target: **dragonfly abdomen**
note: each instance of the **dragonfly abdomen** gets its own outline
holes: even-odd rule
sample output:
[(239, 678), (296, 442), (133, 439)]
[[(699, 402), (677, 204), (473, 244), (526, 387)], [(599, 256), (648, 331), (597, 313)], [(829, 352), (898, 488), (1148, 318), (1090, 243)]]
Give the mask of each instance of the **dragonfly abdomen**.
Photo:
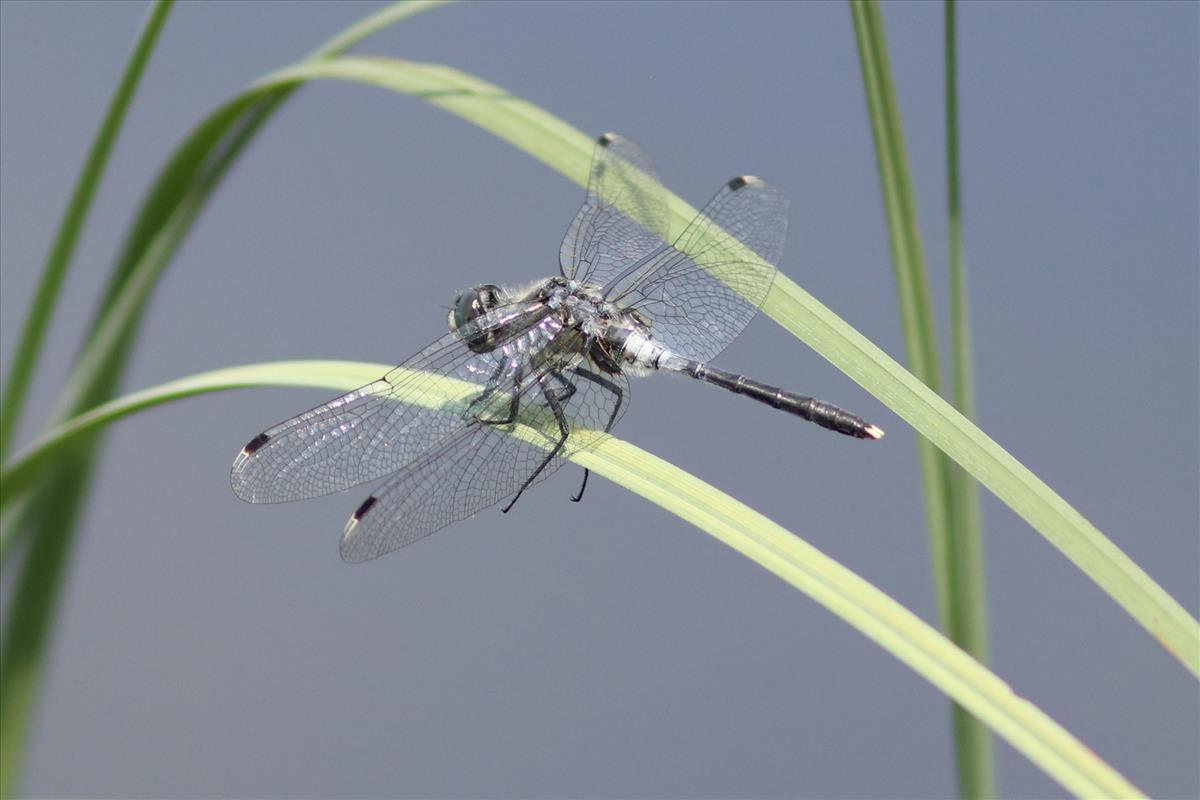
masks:
[(881, 429), (857, 416), (830, 403), (792, 392), (740, 375), (719, 370), (698, 362), (689, 362), (685, 374), (790, 413), (833, 431), (857, 438), (878, 439), (885, 435)]

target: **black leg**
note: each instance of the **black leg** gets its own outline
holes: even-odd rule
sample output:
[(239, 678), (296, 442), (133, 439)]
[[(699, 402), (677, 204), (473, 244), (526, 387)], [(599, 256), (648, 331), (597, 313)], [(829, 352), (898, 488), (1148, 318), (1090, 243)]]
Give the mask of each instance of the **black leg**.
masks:
[[(472, 412), (478, 422), (487, 425), (500, 426), (510, 424), (517, 419), (519, 409), (520, 383), (524, 371), (518, 368), (514, 374), (512, 385), (512, 393), (510, 397), (507, 417), (503, 419), (485, 419), (479, 416), (478, 412)], [(487, 399), (498, 391), (498, 384), (492, 385), (472, 401), (472, 406), (476, 406)], [(502, 364), (493, 376), (491, 383), (498, 378), (498, 374), (504, 365)]]
[[(624, 394), (620, 386), (603, 376), (580, 367), (576, 367), (574, 371), (579, 377), (590, 381), (606, 389), (617, 398), (604, 429), (605, 433), (609, 433), (619, 414)], [(571, 502), (580, 502), (585, 491), (590, 471), (585, 468), (582, 484), (577, 494), (571, 498)]]
[(557, 380), (563, 385), (563, 391), (556, 397), (561, 404), (565, 404), (576, 393), (577, 389), (576, 385), (563, 376), (560, 372), (550, 373), (549, 376)]
[[(521, 486), (512, 500), (502, 509), (502, 513), (507, 513), (523, 493), (561, 450), (569, 435), (569, 428), (559, 398), (554, 392), (548, 390), (540, 379), (539, 386), (543, 395), (551, 409), (559, 426), (560, 438), (539, 465)], [(572, 394), (575, 387), (571, 387)]]
[[(560, 403), (564, 403), (568, 400), (576, 393), (577, 389), (576, 385), (567, 379), (560, 373), (554, 373), (553, 376), (564, 385), (564, 392), (558, 396)], [(582, 499), (583, 493), (586, 487), (589, 471), (585, 469), (583, 482), (579, 491), (575, 496), (571, 497), (571, 502), (578, 502)], [(575, 373), (579, 372), (577, 367)], [(609, 424), (611, 427), (611, 418)]]
[(579, 377), (592, 382), (606, 389), (617, 398), (604, 429), (606, 433), (610, 432), (618, 416), (625, 394), (619, 385), (603, 376), (580, 367), (576, 367), (573, 371)]
[(577, 494), (569, 499), (573, 502), (580, 502), (585, 491), (590, 470), (585, 467), (583, 481)]

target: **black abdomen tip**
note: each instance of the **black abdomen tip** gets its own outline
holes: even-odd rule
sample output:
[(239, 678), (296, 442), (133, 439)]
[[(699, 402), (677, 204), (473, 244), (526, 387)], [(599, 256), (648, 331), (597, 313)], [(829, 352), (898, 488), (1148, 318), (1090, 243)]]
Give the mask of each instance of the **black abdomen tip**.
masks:
[(265, 433), (261, 433), (253, 439), (243, 448), (243, 452), (247, 454), (252, 454), (258, 450), (269, 441), (271, 437)]
[(371, 496), (366, 499), (354, 513), (352, 517), (354, 522), (360, 521), (365, 514), (375, 505), (379, 498)]

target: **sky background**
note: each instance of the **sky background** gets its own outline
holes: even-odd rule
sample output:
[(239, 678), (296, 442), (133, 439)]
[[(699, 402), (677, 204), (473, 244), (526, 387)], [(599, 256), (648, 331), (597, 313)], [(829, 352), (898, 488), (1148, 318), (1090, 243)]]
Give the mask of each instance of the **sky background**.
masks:
[[(290, 506), (250, 507), (232, 495), (227, 472), (238, 449), (257, 432), (326, 398), (329, 392), (267, 389), (193, 398), (121, 421), (107, 436), (59, 615), (24, 787), (30, 796), (535, 796), (944, 797), (954, 792), (948, 701), (927, 683), (817, 604), (701, 532), (600, 478), (572, 505), (580, 470), (568, 466), (503, 515), (493, 508), (405, 551), (356, 567), (337, 559), (341, 528), (368, 488)], [(965, 3), (959, 13), (963, 191), (980, 426), (1110, 537), (1194, 615), (1200, 605), (1198, 510), (1198, 6), (1193, 3)], [(298, 357), (397, 363), (442, 334), (453, 295), (476, 282), (519, 282), (555, 273), (559, 242), (583, 190), (492, 136), (420, 101), (361, 86), (330, 83), (302, 88), (265, 129), (214, 197), (155, 292), (123, 387), (127, 392), (216, 367)], [(421, 14), (363, 42), (355, 52), (445, 63), (499, 84), (592, 134), (615, 129), (643, 144), (669, 188), (697, 206), (733, 174), (761, 174), (791, 194), (790, 237), (780, 269), (896, 358), (903, 357), (886, 230), (849, 9), (843, 4), (462, 4)], [(843, 405), (889, 431), (872, 445), (834, 435), (715, 389), (667, 378), (638, 380), (618, 434), (738, 497), (855, 571), (927, 620), (935, 618), (913, 432), (885, 407), (764, 316), (715, 364)], [(983, 500), (993, 669), (1148, 793), (1167, 798), (1199, 795), (1200, 691), (1185, 669), (1026, 523), (986, 493)], [(375, 7), (375, 3), (181, 3), (172, 14), (127, 120), (79, 248), (21, 436), (27, 442), (45, 421), (127, 225), (159, 167), (195, 122), (258, 76), (297, 59)], [(145, 11), (143, 4), (0, 2), (0, 330), (4, 369), (61, 211)], [(945, 333), (945, 202), (941, 4), (895, 4), (883, 9), (940, 327)], [(1058, 797), (1062, 790), (1006, 744), (996, 745), (999, 790), (1008, 797)]]

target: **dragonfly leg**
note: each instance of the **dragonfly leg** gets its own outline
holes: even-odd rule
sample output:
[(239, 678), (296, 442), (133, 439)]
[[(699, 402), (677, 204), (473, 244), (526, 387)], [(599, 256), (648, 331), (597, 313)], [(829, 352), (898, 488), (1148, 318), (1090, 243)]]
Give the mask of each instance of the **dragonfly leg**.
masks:
[(573, 502), (580, 502), (585, 491), (590, 471), (589, 469), (585, 468), (582, 482), (578, 493), (569, 499)]
[(478, 419), (477, 408), (488, 400), (498, 389), (502, 372), (506, 366), (504, 362), (498, 364), (496, 369), (481, 392), (468, 403), (467, 408), (467, 413), (474, 416)]
[[(577, 366), (574, 371), (579, 377), (590, 381), (607, 390), (617, 398), (604, 429), (606, 433), (610, 431), (619, 415), (620, 408), (624, 397), (624, 393), (619, 385), (601, 375)], [(569, 499), (573, 502), (580, 502), (585, 491), (590, 471), (585, 468), (582, 484), (577, 494)]]
[[(507, 513), (523, 493), (561, 450), (570, 433), (566, 417), (561, 404), (559, 395), (547, 389), (543, 379), (539, 379), (539, 384), (542, 394), (554, 415), (560, 431), (560, 437), (553, 447), (530, 476), (526, 479), (513, 498), (501, 511)], [(567, 380), (561, 379), (569, 388), (567, 397), (574, 393), (575, 389)]]
[(576, 367), (574, 372), (579, 377), (597, 384), (616, 396), (616, 400), (604, 429), (606, 433), (610, 431), (618, 416), (625, 394), (619, 385), (603, 376), (580, 367)]
[(549, 373), (548, 377), (558, 380), (562, 384), (563, 390), (556, 396), (560, 404), (564, 404), (576, 393), (577, 389), (576, 385), (565, 377), (559, 372)]
[[(512, 393), (509, 399), (509, 406), (507, 418), (501, 419), (484, 419), (477, 410), (471, 412), (479, 423), (487, 425), (502, 426), (512, 423), (517, 419), (519, 408), (520, 387), (523, 371), (518, 368), (514, 373), (512, 385)], [(478, 407), (481, 403), (485, 402), (499, 390), (498, 376), (505, 365), (501, 364), (489, 382), (489, 387), (472, 401), (471, 407)]]

